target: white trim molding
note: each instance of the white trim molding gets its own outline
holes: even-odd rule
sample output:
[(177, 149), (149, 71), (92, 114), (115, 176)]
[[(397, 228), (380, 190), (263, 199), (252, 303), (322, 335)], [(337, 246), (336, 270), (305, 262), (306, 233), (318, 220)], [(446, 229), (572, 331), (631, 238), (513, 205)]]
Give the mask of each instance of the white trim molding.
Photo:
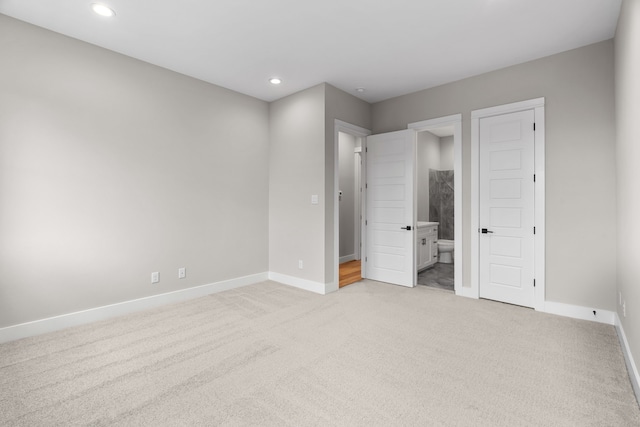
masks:
[(535, 223), (536, 233), (534, 237), (535, 246), (534, 265), (535, 288), (534, 293), (534, 310), (545, 311), (545, 291), (546, 287), (545, 264), (546, 225), (545, 220), (545, 189), (546, 185), (545, 172), (545, 98), (537, 98), (529, 100), (471, 111), (471, 219), (471, 289), (465, 293), (474, 298), (479, 298), (479, 189), (479, 133), (480, 119), (493, 116), (528, 110), (533, 110), (535, 119), (535, 142), (534, 157), (535, 167), (534, 171), (536, 180), (535, 191)]
[(339, 258), (339, 264), (340, 264), (351, 261), (356, 260), (356, 258), (355, 254), (352, 254), (340, 257)]
[(282, 284), (294, 287), (315, 293), (323, 295), (338, 289), (336, 285), (334, 290), (332, 284), (326, 284), (296, 277), (273, 272), (268, 272), (268, 279)]
[(632, 354), (623, 326), (617, 313), (615, 313), (615, 326), (621, 346), (631, 383), (638, 403), (640, 404), (640, 374)]
[(99, 307), (61, 315), (2, 328), (0, 330), (0, 343), (6, 342), (90, 323), (165, 305), (179, 302), (249, 285), (266, 281), (269, 273), (265, 272), (232, 279), (170, 292)]
[(419, 132), (446, 126), (453, 126), (454, 130), (454, 238), (454, 290), (456, 295), (468, 296), (468, 292), (464, 285), (463, 270), (462, 266), (463, 248), (462, 229), (463, 231), (462, 198), (462, 186), (463, 178), (462, 155), (462, 114), (456, 114), (408, 124), (408, 128)]
[(558, 315), (565, 317), (591, 321), (610, 325), (614, 325), (616, 313), (611, 311), (596, 308), (579, 306), (551, 301), (545, 301), (543, 309), (537, 311)]

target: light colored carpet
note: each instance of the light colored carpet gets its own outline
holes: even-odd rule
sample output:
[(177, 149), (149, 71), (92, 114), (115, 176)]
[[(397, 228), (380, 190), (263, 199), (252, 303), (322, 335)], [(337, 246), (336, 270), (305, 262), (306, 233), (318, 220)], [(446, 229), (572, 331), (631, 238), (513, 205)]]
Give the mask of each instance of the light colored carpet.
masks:
[(404, 288), (365, 280), (325, 297), (271, 282), (254, 285), (136, 314), (0, 345), (0, 425), (38, 426), (43, 425), (134, 425), (387, 426), (435, 425), (458, 426), (640, 426), (640, 412), (631, 388), (614, 327), (549, 315), (491, 301), (471, 300), (429, 287)]

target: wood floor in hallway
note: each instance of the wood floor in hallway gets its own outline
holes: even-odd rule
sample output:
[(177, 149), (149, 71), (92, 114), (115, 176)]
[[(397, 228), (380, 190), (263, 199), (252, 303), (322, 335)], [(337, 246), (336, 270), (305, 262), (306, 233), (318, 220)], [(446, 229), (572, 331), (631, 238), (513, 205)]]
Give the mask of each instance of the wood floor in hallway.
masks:
[(339, 269), (339, 288), (343, 287), (361, 280), (361, 260), (353, 260), (355, 261), (350, 261), (340, 264)]

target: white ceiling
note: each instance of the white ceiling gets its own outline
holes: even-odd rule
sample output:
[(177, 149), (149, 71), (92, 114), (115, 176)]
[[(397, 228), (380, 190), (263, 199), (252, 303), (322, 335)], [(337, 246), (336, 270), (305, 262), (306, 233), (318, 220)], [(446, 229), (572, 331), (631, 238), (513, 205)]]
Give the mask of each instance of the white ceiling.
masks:
[[(118, 14), (111, 20), (95, 15), (90, 8), (92, 0), (0, 0), (0, 13), (206, 81), (268, 101), (274, 100), (322, 82), (327, 82), (366, 101), (375, 102), (612, 38), (615, 32), (621, 0), (172, 0), (93, 0), (110, 6)], [(267, 82), (274, 75), (284, 80), (279, 87)], [(356, 87), (367, 88), (363, 93), (355, 92)]]

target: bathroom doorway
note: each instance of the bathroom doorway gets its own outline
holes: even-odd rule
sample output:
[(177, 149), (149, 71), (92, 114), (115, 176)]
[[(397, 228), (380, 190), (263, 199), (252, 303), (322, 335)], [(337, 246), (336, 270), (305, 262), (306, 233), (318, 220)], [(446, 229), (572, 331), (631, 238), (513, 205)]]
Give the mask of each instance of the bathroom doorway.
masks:
[(455, 176), (454, 165), (454, 126), (449, 125), (422, 131), (417, 133), (416, 180), (417, 208), (417, 267), (418, 271), (417, 284), (454, 292), (454, 233), (455, 229), (454, 218), (454, 180)]
[(409, 124), (409, 128), (417, 131), (416, 169), (416, 254), (417, 284), (452, 291), (459, 295), (463, 293), (462, 278), (462, 170), (461, 114)]

